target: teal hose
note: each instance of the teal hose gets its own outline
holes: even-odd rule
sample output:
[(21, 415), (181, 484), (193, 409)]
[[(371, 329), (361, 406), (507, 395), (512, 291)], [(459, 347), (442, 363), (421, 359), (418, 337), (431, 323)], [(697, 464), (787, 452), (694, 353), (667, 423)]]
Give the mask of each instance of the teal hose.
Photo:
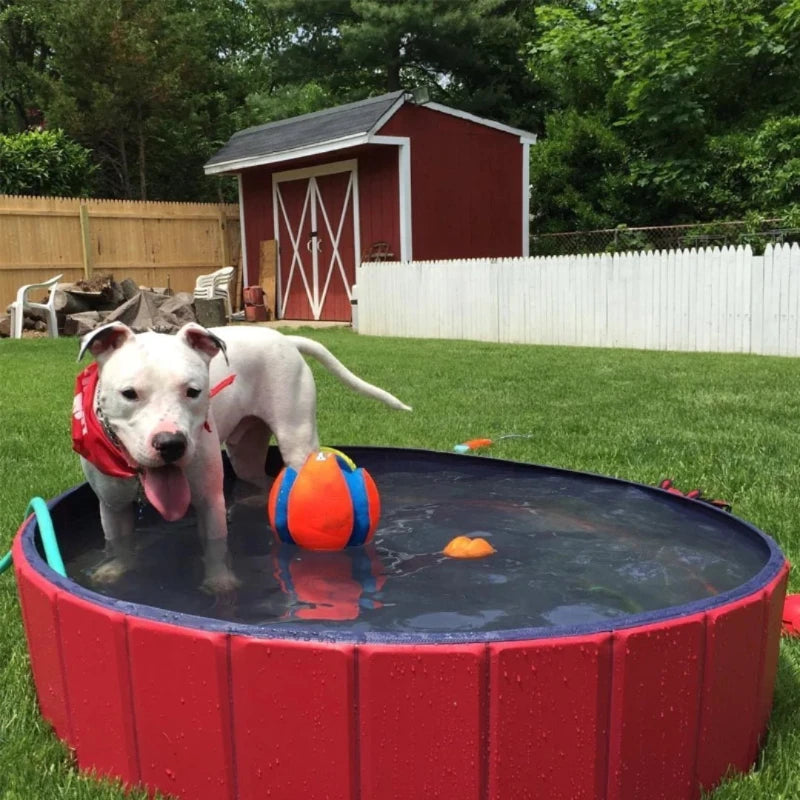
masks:
[(45, 501), (40, 497), (33, 497), (26, 510), (26, 515), (32, 511), (35, 515), (46, 558), (48, 565), (62, 577), (66, 577), (66, 572), (56, 537), (50, 513)]
[[(62, 577), (66, 577), (66, 572), (58, 545), (51, 517), (45, 501), (40, 497), (33, 497), (29, 503), (25, 513), (26, 518), (32, 510), (35, 516), (48, 565)], [(12, 562), (12, 557), (10, 552), (0, 559), (0, 574), (7, 570)]]

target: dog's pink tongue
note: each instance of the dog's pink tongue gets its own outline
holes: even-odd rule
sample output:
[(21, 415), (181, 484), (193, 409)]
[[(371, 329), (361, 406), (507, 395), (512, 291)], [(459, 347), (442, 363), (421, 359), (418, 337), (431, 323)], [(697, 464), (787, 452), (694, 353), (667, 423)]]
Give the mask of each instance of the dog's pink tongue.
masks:
[(161, 467), (145, 469), (142, 475), (142, 483), (147, 499), (163, 517), (166, 521), (175, 521), (182, 518), (187, 512), (191, 498), (190, 486), (182, 470), (173, 464)]

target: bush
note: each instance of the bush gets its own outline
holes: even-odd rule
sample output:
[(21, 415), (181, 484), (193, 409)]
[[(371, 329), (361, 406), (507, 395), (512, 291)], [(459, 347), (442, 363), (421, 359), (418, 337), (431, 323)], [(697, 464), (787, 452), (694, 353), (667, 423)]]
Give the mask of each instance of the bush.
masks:
[(5, 135), (0, 134), (0, 194), (40, 195), (47, 196), (88, 196), (91, 191), (95, 169), (91, 159), (91, 152), (70, 138), (61, 130), (30, 131), (19, 134)]

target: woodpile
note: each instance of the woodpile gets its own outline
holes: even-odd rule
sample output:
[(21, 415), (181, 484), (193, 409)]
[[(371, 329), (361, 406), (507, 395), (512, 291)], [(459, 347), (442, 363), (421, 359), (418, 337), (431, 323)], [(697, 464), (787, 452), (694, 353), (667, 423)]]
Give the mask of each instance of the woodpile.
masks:
[[(192, 295), (184, 292), (172, 295), (167, 288), (142, 287), (129, 278), (117, 283), (111, 275), (96, 275), (89, 279), (70, 284), (60, 284), (56, 290), (54, 302), (60, 334), (67, 336), (81, 336), (102, 324), (114, 321), (124, 322), (135, 331), (153, 330), (171, 334), (188, 322), (197, 320)], [(25, 309), (23, 329), (29, 331), (47, 331), (46, 315), (38, 309)], [(7, 316), (0, 316), (0, 336), (10, 336), (10, 320)], [(46, 298), (31, 298), (38, 302), (46, 302)]]

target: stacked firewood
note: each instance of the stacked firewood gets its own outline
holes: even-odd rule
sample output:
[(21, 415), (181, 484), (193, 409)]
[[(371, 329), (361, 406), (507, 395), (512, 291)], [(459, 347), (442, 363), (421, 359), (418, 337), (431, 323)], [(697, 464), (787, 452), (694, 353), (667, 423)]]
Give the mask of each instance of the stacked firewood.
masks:
[[(54, 305), (61, 335), (72, 336), (81, 336), (98, 326), (113, 321), (122, 321), (137, 331), (148, 330), (170, 333), (196, 318), (192, 295), (188, 293), (177, 293), (173, 295), (168, 289), (155, 287), (142, 287), (130, 278), (116, 282), (111, 275), (98, 275), (86, 280), (82, 280), (72, 284), (59, 284), (55, 294)], [(47, 331), (45, 312), (35, 309), (25, 309), (23, 330)], [(10, 320), (7, 316), (0, 316), (0, 336), (10, 336)], [(46, 302), (47, 296), (30, 298), (37, 302)]]

